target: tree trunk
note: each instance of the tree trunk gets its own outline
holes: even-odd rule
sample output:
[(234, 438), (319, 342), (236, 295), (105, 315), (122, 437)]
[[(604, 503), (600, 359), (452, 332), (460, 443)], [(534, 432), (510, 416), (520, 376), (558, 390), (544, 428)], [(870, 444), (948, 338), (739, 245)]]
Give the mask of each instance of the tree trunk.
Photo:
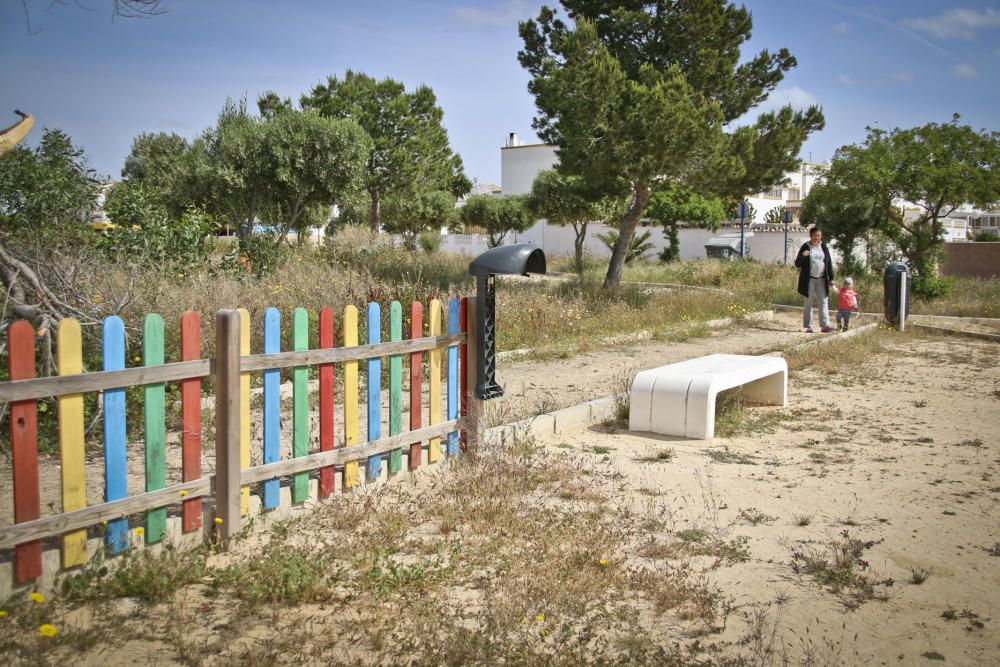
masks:
[(575, 233), (574, 250), (575, 267), (578, 275), (582, 275), (584, 271), (583, 261), (584, 247), (588, 225), (587, 221), (579, 224), (574, 223), (572, 224)]
[(643, 181), (633, 185), (633, 201), (630, 208), (623, 218), (618, 238), (612, 253), (606, 277), (603, 286), (603, 290), (613, 290), (619, 286), (626, 257), (632, 241), (636, 227), (648, 204), (649, 198), (649, 185)]
[(378, 191), (371, 191), (370, 194), (371, 198), (370, 227), (372, 233), (378, 235), (380, 231), (381, 225), (380, 195)]

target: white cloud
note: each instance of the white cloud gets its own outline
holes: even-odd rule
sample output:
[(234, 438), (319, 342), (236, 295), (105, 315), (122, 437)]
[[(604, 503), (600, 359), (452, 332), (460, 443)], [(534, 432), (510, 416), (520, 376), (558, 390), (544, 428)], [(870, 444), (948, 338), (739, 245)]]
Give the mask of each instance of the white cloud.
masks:
[(972, 78), (977, 76), (977, 70), (972, 65), (966, 64), (958, 64), (953, 67), (953, 77), (962, 79), (967, 78)]
[(775, 110), (783, 107), (789, 105), (796, 109), (804, 109), (814, 105), (819, 105), (819, 99), (813, 94), (797, 86), (793, 86), (789, 88), (774, 90), (760, 107), (762, 111)]
[(849, 23), (845, 22), (842, 22), (835, 24), (831, 27), (832, 32), (840, 34), (845, 34), (850, 31), (850, 27)]
[(946, 11), (939, 15), (925, 18), (904, 19), (903, 24), (915, 30), (921, 31), (943, 40), (953, 38), (973, 39), (976, 31), (993, 28), (1000, 28), (1000, 11), (990, 8), (981, 11), (973, 9), (956, 8)]
[(837, 82), (843, 85), (853, 85), (859, 82), (847, 74), (841, 74), (836, 77)]
[(495, 3), (490, 7), (459, 6), (454, 11), (454, 16), (458, 22), (474, 26), (497, 26), (516, 27), (518, 21), (530, 14), (531, 5), (525, 0), (506, 0)]
[(898, 71), (891, 74), (890, 79), (898, 83), (902, 83), (906, 84), (916, 82), (916, 76), (913, 72), (907, 71)]

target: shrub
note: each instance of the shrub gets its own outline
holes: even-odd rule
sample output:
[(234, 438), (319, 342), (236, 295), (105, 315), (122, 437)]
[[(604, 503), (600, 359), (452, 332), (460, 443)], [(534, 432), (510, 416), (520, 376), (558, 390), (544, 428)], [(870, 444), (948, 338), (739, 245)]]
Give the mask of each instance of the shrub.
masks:
[(418, 238), (418, 242), (421, 249), (428, 254), (432, 254), (436, 253), (440, 250), (442, 243), (442, 238), (440, 233), (435, 231), (428, 231), (420, 234)]

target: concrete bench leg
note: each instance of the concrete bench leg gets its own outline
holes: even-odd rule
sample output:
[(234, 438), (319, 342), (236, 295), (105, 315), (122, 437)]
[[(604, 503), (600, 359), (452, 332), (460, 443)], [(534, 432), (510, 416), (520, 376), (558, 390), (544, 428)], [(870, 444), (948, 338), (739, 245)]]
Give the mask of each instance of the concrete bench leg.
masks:
[(741, 395), (749, 402), (765, 405), (776, 405), (784, 407), (787, 405), (787, 373), (778, 373), (743, 385)]

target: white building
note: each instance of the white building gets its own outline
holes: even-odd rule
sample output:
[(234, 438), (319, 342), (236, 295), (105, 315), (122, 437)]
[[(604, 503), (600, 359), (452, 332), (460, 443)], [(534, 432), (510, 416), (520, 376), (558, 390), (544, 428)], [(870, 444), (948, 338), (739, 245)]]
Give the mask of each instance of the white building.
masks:
[[(766, 212), (784, 205), (796, 215), (802, 200), (808, 193), (824, 165), (804, 162), (799, 170), (786, 174), (787, 184), (749, 198), (756, 212), (755, 224), (747, 226), (749, 255), (765, 262), (783, 261), (785, 255), (784, 226), (763, 225)], [(514, 132), (510, 134), (501, 150), (501, 191), (503, 195), (528, 194), (538, 173), (556, 167), (558, 163), (555, 147), (547, 144), (524, 144)], [(550, 226), (543, 218), (524, 233), (508, 235), (507, 243), (524, 242), (535, 243), (550, 256), (569, 256), (574, 251), (574, 233), (571, 227)], [(679, 233), (681, 259), (705, 258), (705, 244), (719, 234), (739, 232), (739, 223), (730, 221), (717, 231), (683, 227)], [(444, 241), (442, 249), (474, 255), (486, 249), (486, 238), (475, 234), (450, 234)], [(598, 236), (611, 230), (605, 225), (590, 225), (585, 243), (585, 252), (596, 257), (610, 257), (610, 252)], [(660, 226), (639, 227), (637, 235), (648, 229), (651, 233), (650, 240), (654, 247), (647, 256), (654, 257), (668, 244)], [(789, 225), (790, 256), (808, 236), (807, 231), (797, 224)]]

